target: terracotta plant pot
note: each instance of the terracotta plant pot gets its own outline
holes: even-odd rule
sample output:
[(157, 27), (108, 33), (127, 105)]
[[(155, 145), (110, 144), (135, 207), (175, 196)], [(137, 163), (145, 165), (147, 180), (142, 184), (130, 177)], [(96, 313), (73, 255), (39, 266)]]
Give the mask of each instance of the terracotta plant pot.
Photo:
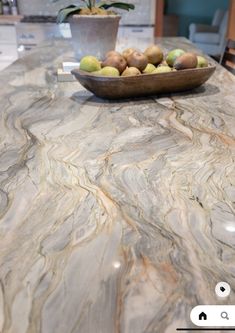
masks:
[(73, 46), (74, 46), (75, 55), (78, 61), (84, 56), (88, 55), (92, 55), (100, 59), (104, 59), (105, 54), (109, 51), (115, 49), (119, 23), (121, 17), (117, 15), (104, 16), (96, 15), (92, 16), (86, 15), (74, 15), (70, 17), (69, 21), (71, 29)]

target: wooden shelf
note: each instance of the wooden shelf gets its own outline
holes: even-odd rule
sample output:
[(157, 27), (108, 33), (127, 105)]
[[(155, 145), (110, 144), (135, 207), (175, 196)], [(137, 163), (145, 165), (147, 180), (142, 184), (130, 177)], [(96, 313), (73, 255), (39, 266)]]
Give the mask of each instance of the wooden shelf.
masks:
[(21, 15), (0, 15), (0, 24), (11, 24), (19, 22), (23, 19), (23, 16)]

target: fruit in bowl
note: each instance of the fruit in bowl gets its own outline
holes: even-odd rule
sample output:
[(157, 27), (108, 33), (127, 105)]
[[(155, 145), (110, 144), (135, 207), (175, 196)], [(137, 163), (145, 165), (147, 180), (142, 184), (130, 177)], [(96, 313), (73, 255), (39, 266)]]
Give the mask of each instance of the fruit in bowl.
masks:
[(163, 52), (160, 47), (156, 45), (152, 45), (146, 49), (144, 53), (147, 58), (148, 58), (148, 62), (151, 64), (156, 65), (160, 64), (163, 60), (164, 56)]
[(209, 66), (207, 59), (200, 55), (197, 55), (192, 52), (187, 52), (181, 49), (175, 49), (168, 52), (165, 56), (161, 48), (157, 45), (150, 45), (143, 53), (132, 48), (127, 49), (122, 53), (112, 50), (106, 53), (105, 57), (102, 61), (92, 56), (85, 56), (80, 63), (80, 70), (93, 74), (96, 76), (115, 77), (122, 77), (146, 75), (162, 74), (190, 69), (204, 68)]
[(145, 69), (148, 64), (148, 59), (143, 53), (136, 51), (132, 53), (127, 57), (127, 63), (129, 67), (133, 67), (138, 68), (141, 72)]
[(117, 68), (110, 66), (105, 66), (107, 67), (103, 67), (100, 71), (100, 75), (103, 76), (112, 77), (116, 77), (120, 76), (120, 74)]
[(108, 66), (116, 68), (119, 72), (120, 74), (125, 70), (127, 66), (127, 62), (126, 62), (125, 58), (120, 55), (110, 52), (108, 53), (108, 57), (103, 61), (101, 65), (102, 67), (106, 67)]
[(190, 53), (188, 52), (183, 54), (177, 58), (176, 59), (173, 66), (174, 66), (175, 69), (180, 70), (185, 69), (189, 69), (196, 68), (198, 64), (198, 60), (196, 55), (194, 53)]
[(153, 64), (149, 63), (148, 64), (144, 70), (143, 73), (146, 74), (151, 74), (156, 68)]
[(114, 50), (110, 50), (112, 51), (107, 52), (105, 56), (105, 60), (106, 59), (113, 56), (122, 56), (121, 53), (118, 52)]
[(95, 59), (88, 56), (81, 60), (81, 67), (73, 70), (72, 73), (81, 85), (96, 96), (107, 99), (113, 100), (137, 97), (157, 96), (161, 94), (188, 91), (199, 87), (207, 81), (216, 70), (216, 66), (208, 63), (207, 58), (196, 54), (187, 50), (176, 49), (163, 52), (159, 46), (155, 47), (151, 46), (143, 52), (133, 49), (128, 49), (122, 52), (111, 50), (105, 54), (103, 59)]
[(166, 60), (167, 64), (172, 67), (174, 66), (174, 62), (175, 62), (177, 58), (185, 53), (185, 51), (181, 49), (175, 49), (171, 51), (167, 54)]
[(124, 50), (122, 54), (122, 55), (127, 61), (127, 58), (134, 52), (138, 50), (131, 48), (127, 48), (129, 49)]
[(208, 63), (207, 59), (206, 59), (202, 56), (198, 55), (200, 56), (197, 56), (197, 68), (201, 68), (208, 67)]
[(153, 74), (157, 74), (168, 73), (173, 71), (172, 68), (169, 67), (169, 66), (161, 65), (163, 66), (159, 66), (151, 73)]
[(136, 76), (141, 75), (141, 73), (139, 69), (135, 67), (127, 67), (123, 73), (122, 72), (122, 76), (126, 77), (127, 76)]
[(87, 72), (95, 72), (100, 70), (101, 69), (101, 65), (98, 59), (93, 56), (86, 56), (81, 60), (80, 65), (80, 69)]

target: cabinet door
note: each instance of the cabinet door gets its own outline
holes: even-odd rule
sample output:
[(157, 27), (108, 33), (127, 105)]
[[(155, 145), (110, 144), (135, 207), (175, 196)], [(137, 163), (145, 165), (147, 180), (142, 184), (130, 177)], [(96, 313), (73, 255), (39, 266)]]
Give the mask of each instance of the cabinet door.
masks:
[(16, 44), (16, 31), (15, 26), (10, 26), (0, 25), (0, 44), (3, 43), (12, 44)]
[(17, 34), (18, 44), (22, 44), (27, 45), (27, 44), (36, 45), (41, 42), (47, 39), (56, 38), (61, 36), (60, 30), (58, 25), (54, 23), (19, 23), (16, 28), (17, 30)]
[(156, 0), (125, 0), (125, 2), (131, 3), (135, 5), (135, 9), (136, 10), (127, 12), (125, 11), (120, 11), (122, 17), (120, 23), (122, 25), (154, 25), (155, 23), (155, 8)]
[(135, 27), (120, 27), (119, 30), (119, 36), (122, 38), (138, 40), (139, 39), (149, 39), (153, 38), (154, 34), (154, 28), (152, 27), (145, 27), (137, 26)]
[(0, 62), (12, 62), (16, 60), (18, 58), (17, 47), (16, 45), (6, 44), (0, 44)]
[(152, 27), (120, 27), (119, 29), (117, 46), (119, 51), (121, 51), (129, 47), (131, 47), (139, 49), (140, 51), (144, 51), (150, 44), (153, 44), (154, 40), (154, 28)]

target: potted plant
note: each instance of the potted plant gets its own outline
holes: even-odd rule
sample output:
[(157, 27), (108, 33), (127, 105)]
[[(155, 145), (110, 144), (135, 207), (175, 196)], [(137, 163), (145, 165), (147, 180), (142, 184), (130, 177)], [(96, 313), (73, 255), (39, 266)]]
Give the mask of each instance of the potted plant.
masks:
[(118, 2), (89, 0), (81, 0), (84, 2), (84, 6), (71, 5), (60, 10), (58, 14), (57, 21), (59, 23), (69, 22), (71, 29), (73, 43), (77, 60), (79, 60), (86, 55), (93, 55), (100, 59), (103, 59), (106, 53), (111, 50), (115, 49), (116, 42), (119, 23), (121, 17), (111, 9), (114, 8), (122, 9), (128, 11), (135, 8), (135, 5), (122, 2)]

